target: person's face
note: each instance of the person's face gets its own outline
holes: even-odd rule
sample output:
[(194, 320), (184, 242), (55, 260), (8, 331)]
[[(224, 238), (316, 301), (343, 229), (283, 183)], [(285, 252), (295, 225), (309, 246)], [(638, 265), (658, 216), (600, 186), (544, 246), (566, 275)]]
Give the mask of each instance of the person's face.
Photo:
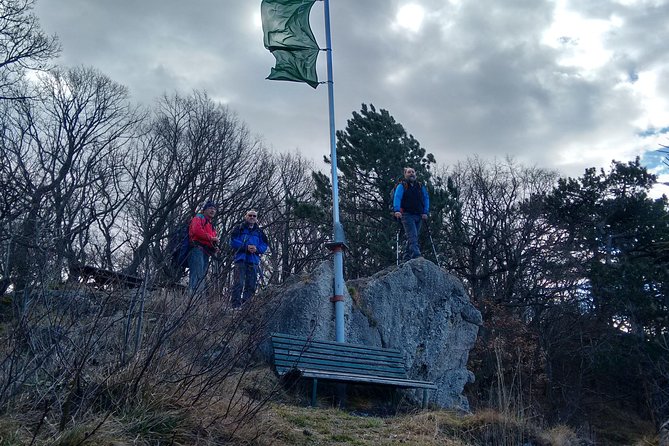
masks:
[(248, 212), (245, 216), (246, 221), (250, 224), (254, 224), (257, 223), (257, 213), (252, 211), (253, 212)]
[(216, 208), (214, 207), (210, 207), (205, 210), (204, 211), (204, 215), (209, 218), (211, 219), (212, 218), (216, 215)]
[(405, 170), (405, 174), (404, 175), (406, 180), (415, 180), (416, 176), (416, 173), (414, 169), (413, 168), (409, 168)]

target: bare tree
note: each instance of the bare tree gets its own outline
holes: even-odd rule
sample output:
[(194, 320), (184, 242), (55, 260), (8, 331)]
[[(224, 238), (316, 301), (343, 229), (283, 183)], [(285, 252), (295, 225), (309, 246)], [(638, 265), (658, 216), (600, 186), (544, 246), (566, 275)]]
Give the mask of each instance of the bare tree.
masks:
[(58, 277), (62, 259), (67, 259), (70, 266), (80, 260), (89, 226), (110, 209), (99, 208), (98, 196), (115, 171), (115, 163), (125, 155), (126, 144), (141, 116), (127, 103), (127, 89), (94, 70), (84, 67), (57, 71), (42, 76), (40, 88), (44, 100), (39, 102), (29, 100), (13, 101), (13, 112), (6, 117), (6, 132), (3, 142), (2, 160), (15, 188), (15, 194), (22, 199), (13, 206), (19, 214), (19, 223), (9, 247), (10, 255), (0, 291), (4, 292), (12, 280), (16, 291), (22, 291), (30, 282), (32, 261), (49, 252)]
[(173, 214), (178, 212), (186, 202), (186, 193), (204, 171), (210, 153), (217, 148), (221, 137), (220, 128), (226, 118), (224, 113), (204, 95), (197, 94), (190, 97), (175, 96), (162, 98), (158, 104), (154, 116), (136, 146), (134, 156), (125, 163), (132, 179), (134, 190), (131, 200), (130, 217), (136, 232), (132, 242), (132, 258), (125, 271), (135, 274), (153, 247), (159, 246)]
[(268, 222), (266, 229), (268, 236), (273, 240), (274, 254), (271, 259), (273, 275), (272, 280), (282, 282), (292, 275), (300, 272), (317, 262), (325, 258), (326, 252), (324, 245), (328, 235), (324, 233), (306, 217), (308, 212), (316, 210), (316, 203), (313, 196), (315, 185), (311, 172), (313, 168), (312, 163), (302, 157), (297, 153), (279, 155), (277, 159), (277, 169), (271, 181), (266, 183), (264, 189), (268, 207), (265, 218)]
[(555, 173), (541, 169), (524, 167), (512, 161), (490, 163), (474, 158), (456, 166), (450, 174), (457, 193), (458, 208), (448, 216), (446, 224), (448, 237), (444, 241), (449, 247), (449, 266), (460, 274), (469, 286), (473, 299), (479, 302), (485, 299), (492, 299), (499, 303), (511, 305), (529, 304), (533, 301), (532, 292), (541, 292), (541, 281), (536, 277), (538, 263), (548, 246), (553, 235), (551, 227), (541, 217), (541, 207), (533, 199), (550, 191), (556, 179)]
[(99, 186), (97, 193), (98, 205), (108, 211), (96, 217), (95, 230), (91, 230), (90, 239), (90, 248), (87, 263), (109, 270), (113, 270), (120, 264), (123, 257), (123, 249), (130, 244), (132, 237), (127, 207), (133, 191), (132, 182), (127, 170), (123, 168), (123, 159), (114, 164), (116, 169), (113, 175), (106, 177), (106, 183)]
[(161, 265), (170, 259), (165, 247), (170, 232), (181, 222), (188, 221), (207, 198), (217, 202), (220, 217), (217, 221), (220, 230), (230, 229), (242, 211), (250, 206), (258, 206), (263, 183), (273, 174), (273, 159), (262, 149), (236, 117), (224, 107), (215, 103), (203, 93), (196, 92), (189, 96), (164, 97), (160, 102), (152, 122), (138, 142), (134, 156), (126, 165), (135, 185), (129, 212), (134, 233), (131, 245), (132, 258), (125, 271), (136, 273), (148, 255), (154, 265)]
[(0, 99), (18, 99), (26, 97), (25, 93), (21, 93), (19, 86), (26, 70), (45, 70), (49, 60), (58, 54), (60, 48), (57, 38), (53, 36), (47, 36), (40, 28), (37, 17), (32, 12), (34, 0), (0, 0)]
[[(477, 372), (477, 379), (471, 390), (482, 405), (495, 400), (495, 387), (500, 394), (509, 391), (528, 404), (517, 409), (526, 410), (532, 406), (532, 394), (530, 390), (539, 384), (544, 366), (538, 328), (541, 313), (558, 294), (548, 268), (554, 258), (552, 251), (559, 233), (542, 217), (541, 197), (552, 189), (557, 175), (546, 170), (521, 166), (510, 160), (503, 162), (486, 162), (477, 158), (458, 164), (450, 173), (450, 187), (456, 203), (445, 215), (446, 236), (438, 242), (442, 251), (448, 254), (448, 269), (453, 270), (463, 279), (475, 303), (482, 313), (484, 322), (471, 358), (472, 366)], [(524, 388), (503, 389), (503, 382), (526, 383)]]

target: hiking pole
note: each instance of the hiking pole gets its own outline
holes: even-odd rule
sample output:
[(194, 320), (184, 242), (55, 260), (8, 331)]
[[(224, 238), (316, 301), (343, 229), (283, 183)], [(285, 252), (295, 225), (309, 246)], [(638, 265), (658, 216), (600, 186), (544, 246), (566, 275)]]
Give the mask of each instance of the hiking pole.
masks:
[(399, 266), (400, 259), (399, 250), (399, 244), (400, 228), (398, 228), (396, 232), (396, 265)]
[(427, 231), (431, 244), (435, 258), (437, 265), (440, 266), (439, 258), (437, 253), (433, 239), (430, 228), (430, 225), (428, 224), (428, 220), (425, 220), (425, 224)]
[(400, 262), (399, 241), (402, 228), (401, 222), (398, 218), (393, 217), (396, 222), (398, 223), (398, 227), (396, 233), (396, 266), (399, 266)]

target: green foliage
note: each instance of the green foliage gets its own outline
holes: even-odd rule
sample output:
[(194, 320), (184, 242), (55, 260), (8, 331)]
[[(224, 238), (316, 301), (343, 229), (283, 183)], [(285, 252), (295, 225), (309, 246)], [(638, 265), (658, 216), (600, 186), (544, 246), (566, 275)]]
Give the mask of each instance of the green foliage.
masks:
[(583, 177), (576, 179), (561, 179), (555, 190), (546, 200), (548, 216), (556, 227), (566, 231), (570, 235), (567, 250), (571, 255), (572, 264), (581, 266), (580, 273), (587, 282), (586, 286), (591, 296), (592, 309), (600, 321), (640, 335), (649, 330), (657, 334), (667, 327), (666, 316), (669, 310), (666, 299), (669, 274), (662, 247), (669, 241), (669, 216), (666, 197), (652, 199), (648, 197), (648, 192), (656, 180), (640, 163), (638, 158), (630, 163), (613, 162), (610, 171), (587, 169)]
[(563, 233), (561, 266), (554, 271), (556, 278), (572, 277), (577, 286), (566, 293), (562, 302), (543, 321), (543, 341), (547, 348), (551, 370), (558, 372), (553, 375), (553, 387), (562, 389), (559, 404), (567, 403), (574, 407), (573, 416), (579, 416), (579, 405), (600, 400), (605, 394), (607, 403), (614, 402), (650, 415), (666, 416), (669, 405), (669, 389), (666, 381), (669, 376), (669, 363), (660, 359), (668, 350), (662, 348), (669, 325), (669, 262), (665, 251), (669, 238), (669, 211), (667, 198), (652, 199), (647, 195), (656, 180), (637, 160), (627, 163), (613, 162), (609, 171), (587, 169), (582, 177), (561, 179), (553, 192), (545, 198), (546, 216), (557, 232)]

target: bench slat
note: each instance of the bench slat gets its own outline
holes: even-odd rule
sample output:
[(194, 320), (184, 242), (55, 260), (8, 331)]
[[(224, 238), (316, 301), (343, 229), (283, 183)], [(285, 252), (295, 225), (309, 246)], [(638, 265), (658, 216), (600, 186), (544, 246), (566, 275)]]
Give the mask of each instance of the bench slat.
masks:
[(426, 401), (427, 389), (437, 389), (436, 385), (431, 382), (409, 379), (406, 373), (404, 356), (399, 350), (301, 338), (296, 336), (278, 333), (273, 333), (271, 337), (275, 370), (281, 376), (293, 371), (297, 371), (301, 377), (314, 379), (314, 387), (311, 404), (315, 404), (316, 380), (320, 379), (345, 382), (371, 383), (406, 388), (424, 388), (424, 405)]
[(330, 372), (326, 372), (319, 370), (314, 370), (307, 369), (303, 370), (300, 370), (300, 375), (305, 378), (314, 378), (336, 381), (357, 382), (383, 384), (407, 388), (416, 388), (437, 389), (437, 386), (433, 382), (404, 379), (383, 378), (379, 377), (342, 373)]
[(393, 369), (373, 368), (367, 367), (360, 365), (353, 365), (345, 364), (323, 360), (295, 361), (294, 359), (282, 357), (275, 357), (275, 363), (278, 365), (297, 368), (301, 370), (306, 368), (319, 369), (337, 372), (354, 373), (362, 375), (372, 375), (391, 376), (406, 379), (406, 374), (404, 370)]
[(404, 370), (404, 361), (385, 361), (381, 359), (362, 356), (350, 356), (343, 354), (330, 354), (327, 352), (316, 352), (310, 349), (308, 350), (292, 350), (274, 349), (274, 355), (282, 355), (295, 358), (302, 357), (306, 359), (326, 359), (330, 361), (339, 361), (350, 362), (356, 364), (362, 364), (372, 366), (378, 365), (393, 369)]
[(341, 343), (337, 342), (308, 339), (297, 339), (272, 336), (273, 342), (296, 345), (303, 345), (307, 344), (312, 345), (317, 345), (323, 348), (331, 348), (335, 350), (339, 349), (347, 351), (359, 351), (363, 353), (380, 354), (386, 356), (402, 356), (402, 354), (399, 350), (393, 349), (388, 349), (381, 347), (366, 346), (362, 345)]
[(277, 334), (276, 333), (271, 335), (273, 342), (298, 345), (319, 345), (323, 347), (327, 346), (335, 350), (350, 351), (348, 352), (358, 351), (362, 353), (377, 354), (384, 356), (394, 356), (401, 357), (403, 356), (400, 350), (387, 348), (342, 343), (331, 341), (313, 340), (296, 337), (291, 335)]
[(403, 356), (375, 354), (368, 353), (357, 351), (352, 351), (352, 352), (341, 349), (332, 349), (327, 346), (323, 346), (310, 344), (306, 345), (302, 345), (274, 343), (274, 351), (308, 351), (312, 353), (330, 356), (339, 357), (356, 358), (372, 360), (383, 362), (395, 363), (404, 365), (405, 361)]
[(295, 357), (314, 358), (318, 359), (325, 358), (334, 361), (346, 361), (360, 364), (375, 365), (381, 365), (393, 368), (404, 369), (404, 361), (391, 360), (386, 360), (375, 357), (371, 357), (360, 355), (350, 356), (340, 352), (334, 353), (311, 348), (302, 350), (296, 349), (275, 348), (274, 351), (275, 355), (282, 355)]

